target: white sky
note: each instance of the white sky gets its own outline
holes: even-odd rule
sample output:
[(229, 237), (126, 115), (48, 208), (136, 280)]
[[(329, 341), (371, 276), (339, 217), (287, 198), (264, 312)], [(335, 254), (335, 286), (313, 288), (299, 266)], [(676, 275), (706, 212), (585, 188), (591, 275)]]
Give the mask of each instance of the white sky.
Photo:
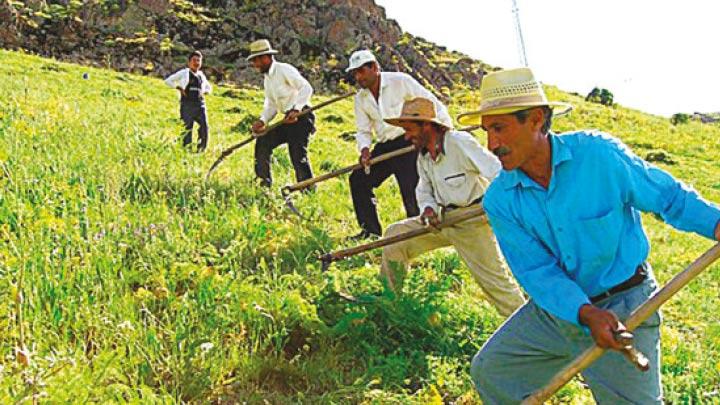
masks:
[[(667, 117), (677, 112), (716, 112), (720, 110), (720, 0), (685, 0), (681, 1), (659, 0), (517, 0), (528, 62), (540, 81), (585, 95), (595, 86), (609, 89), (619, 104)], [(507, 68), (521, 66), (512, 10), (512, 0), (376, 0), (386, 11), (387, 17), (397, 20), (404, 31), (469, 55), (492, 65)]]

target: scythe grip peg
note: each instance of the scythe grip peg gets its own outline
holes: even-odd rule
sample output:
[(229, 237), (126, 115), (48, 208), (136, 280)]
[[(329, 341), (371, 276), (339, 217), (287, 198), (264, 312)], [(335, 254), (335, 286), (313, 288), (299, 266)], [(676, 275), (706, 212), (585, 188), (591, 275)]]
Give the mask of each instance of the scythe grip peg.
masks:
[(649, 361), (643, 353), (634, 348), (634, 335), (628, 331), (620, 331), (614, 333), (615, 340), (625, 347), (620, 351), (633, 365), (641, 371), (645, 372), (649, 370)]

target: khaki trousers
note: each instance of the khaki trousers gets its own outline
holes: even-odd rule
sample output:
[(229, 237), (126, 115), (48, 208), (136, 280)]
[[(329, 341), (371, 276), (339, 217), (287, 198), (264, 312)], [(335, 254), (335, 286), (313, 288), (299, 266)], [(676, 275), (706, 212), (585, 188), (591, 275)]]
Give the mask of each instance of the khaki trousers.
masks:
[[(525, 302), (523, 295), (512, 277), (500, 251), (493, 233), (484, 216), (479, 216), (443, 229), (387, 246), (383, 248), (381, 272), (391, 288), (396, 289), (401, 287), (410, 260), (424, 253), (443, 247), (452, 245), (465, 263), (485, 294), (501, 315), (508, 316)], [(390, 225), (384, 236), (388, 237), (424, 227), (417, 216)], [(463, 209), (456, 209), (445, 214), (445, 220), (461, 213)]]

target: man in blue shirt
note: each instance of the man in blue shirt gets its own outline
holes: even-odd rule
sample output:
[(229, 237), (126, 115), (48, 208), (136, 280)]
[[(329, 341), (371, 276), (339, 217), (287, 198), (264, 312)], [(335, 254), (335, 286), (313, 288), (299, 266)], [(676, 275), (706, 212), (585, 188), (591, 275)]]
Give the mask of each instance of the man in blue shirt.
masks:
[[(487, 190), (484, 202), (488, 217), (511, 270), (531, 299), (492, 336), (473, 359), (470, 373), (484, 403), (517, 403), (543, 386), (560, 370), (594, 342), (603, 348), (620, 350), (623, 346), (615, 340), (615, 333), (624, 329), (622, 322), (658, 288), (648, 263), (649, 242), (641, 224), (640, 211), (655, 213), (676, 228), (720, 240), (720, 209), (702, 198), (692, 189), (639, 158), (617, 139), (603, 133), (580, 131), (559, 136), (549, 131), (552, 117), (569, 111), (570, 105), (547, 101), (542, 88), (528, 68), (494, 72), (482, 81), (480, 110), (460, 115), (460, 124), (481, 122), (488, 135), (488, 148), (500, 158), (504, 170)], [(635, 330), (635, 347), (647, 355), (651, 369), (644, 373), (637, 370), (618, 352), (610, 352), (582, 373), (599, 403), (660, 403), (662, 399), (659, 357), (660, 316), (656, 313)]]

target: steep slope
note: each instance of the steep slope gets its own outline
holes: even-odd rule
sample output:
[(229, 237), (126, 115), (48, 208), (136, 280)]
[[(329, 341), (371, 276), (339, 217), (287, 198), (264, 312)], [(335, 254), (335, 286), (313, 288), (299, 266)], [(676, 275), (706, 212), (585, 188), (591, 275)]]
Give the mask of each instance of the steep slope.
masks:
[[(225, 162), (208, 184), (202, 178), (221, 149), (247, 135), (233, 128), (261, 109), (261, 91), (220, 87), (208, 100), (211, 122), (210, 148), (204, 155), (185, 152), (175, 142), (180, 132), (175, 94), (157, 79), (68, 64), (14, 52), (0, 51), (0, 94), (0, 252), (0, 403), (32, 398), (54, 402), (217, 403), (473, 403), (476, 399), (468, 377), (469, 359), (501, 322), (454, 253), (440, 250), (418, 260), (402, 297), (391, 296), (376, 280), (379, 251), (338, 263), (323, 274), (315, 258), (318, 253), (344, 246), (340, 239), (355, 228), (346, 177), (321, 184), (315, 193), (295, 196), (295, 203), (309, 220), (301, 221), (285, 209), (278, 192), (265, 193), (253, 184), (251, 147), (238, 152)], [(668, 120), (617, 107), (604, 107), (550, 88), (550, 97), (574, 103), (578, 109), (554, 124), (558, 130), (597, 126), (621, 137), (641, 156), (663, 153), (661, 166), (697, 187), (709, 199), (720, 202), (720, 128), (696, 123), (674, 126)], [(720, 382), (720, 275), (716, 266), (666, 306), (663, 330), (664, 390), (668, 403), (705, 403), (717, 401)], [(318, 132), (311, 141), (310, 158), (318, 174), (356, 161), (355, 146), (340, 135), (353, 130), (352, 101), (345, 101), (318, 113)], [(653, 244), (651, 262), (662, 283), (710, 245), (708, 241), (672, 230), (649, 215), (644, 220)], [(381, 219), (386, 224), (403, 216), (395, 185), (388, 183), (379, 191)], [(274, 167), (278, 186), (292, 179), (291, 165), (284, 149), (276, 151)], [(590, 395), (577, 384), (564, 389), (557, 401), (586, 404)], [(475, 106), (477, 93), (453, 93), (452, 116)], [(31, 356), (27, 366), (14, 350), (24, 345)], [(337, 292), (350, 292), (362, 300), (356, 303), (343, 300)]]

